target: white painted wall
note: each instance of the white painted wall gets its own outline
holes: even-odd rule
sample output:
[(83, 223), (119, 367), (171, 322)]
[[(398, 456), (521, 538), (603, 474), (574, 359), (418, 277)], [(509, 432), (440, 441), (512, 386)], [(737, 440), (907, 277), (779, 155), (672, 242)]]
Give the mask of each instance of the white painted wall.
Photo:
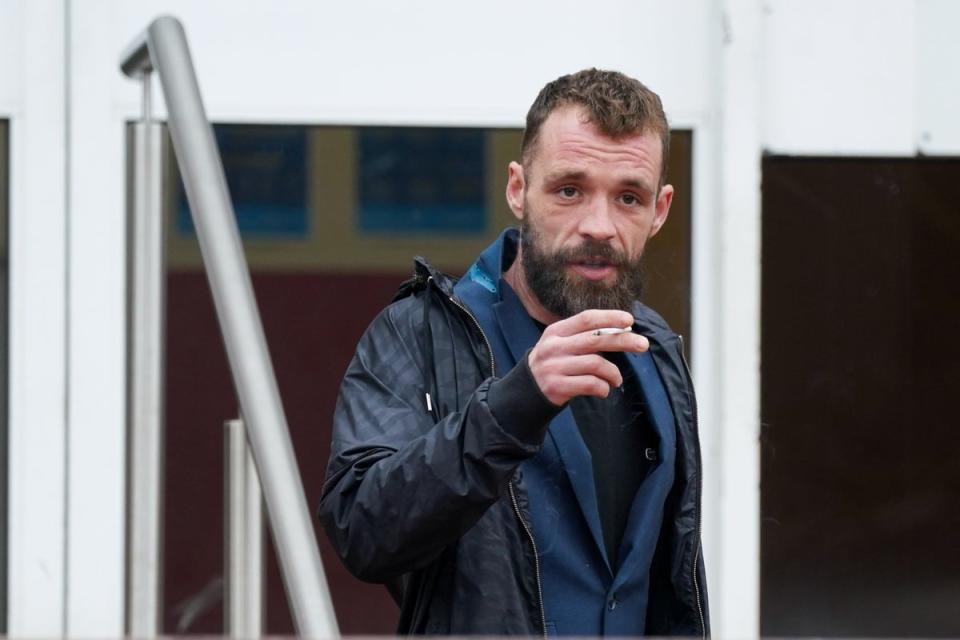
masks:
[(905, 156), (918, 153), (953, 155), (960, 153), (960, 75), (955, 70), (960, 60), (960, 44), (955, 33), (960, 20), (960, 4), (951, 0), (806, 0), (768, 0), (764, 1), (763, 139), (766, 150), (785, 154)]
[(139, 114), (139, 87), (118, 72), (118, 56), (135, 34), (161, 12), (177, 15), (185, 24), (209, 113), (217, 121), (520, 126), (529, 103), (545, 80), (584, 66), (616, 67), (641, 79), (661, 94), (674, 126), (694, 129), (694, 347), (705, 470), (704, 534), (715, 637), (752, 637), (757, 631), (759, 188), (759, 150), (796, 154), (892, 155), (960, 153), (960, 76), (954, 72), (960, 52), (952, 27), (960, 22), (960, 4), (951, 0), (604, 0), (586, 5), (572, 1), (453, 3), (437, 0), (395, 3), (368, 0), (333, 3), (293, 0), (285, 3), (169, 0), (8, 0), (0, 3), (0, 117), (12, 117), (11, 482), (11, 634), (31, 635), (116, 636), (123, 632), (124, 358), (124, 121)]
[(957, 30), (960, 25), (960, 4), (954, 0), (924, 0), (918, 4), (915, 22), (917, 51), (915, 58), (915, 67), (917, 92), (915, 96), (918, 124), (916, 128), (917, 148), (927, 155), (957, 155), (960, 151), (960, 76), (957, 69), (960, 64), (960, 48), (957, 37)]
[(714, 619), (718, 638), (751, 638), (759, 635), (759, 430), (760, 202), (762, 17), (755, 0), (725, 0), (723, 7), (723, 32), (719, 57), (719, 140), (714, 171), (718, 171), (718, 207), (710, 213), (716, 216), (713, 261), (707, 266), (714, 269), (711, 280), (717, 290), (713, 308), (705, 310), (714, 318), (710, 343), (698, 345), (715, 357), (712, 377), (705, 382), (716, 390), (716, 404), (709, 415), (715, 420), (709, 441), (718, 443), (710, 452), (706, 480), (711, 484), (708, 499), (709, 546)]
[[(210, 113), (219, 119), (324, 122), (518, 124), (544, 79), (587, 65), (617, 66), (642, 78), (664, 95), (674, 113), (700, 113), (707, 104), (705, 87), (690, 78), (702, 78), (707, 42), (701, 37), (705, 24), (702, 0), (674, 2), (603, 0), (591, 6), (591, 12), (612, 17), (604, 27), (584, 22), (582, 3), (572, 1), (519, 3), (500, 0), (470, 5), (433, 0), (399, 4), (363, 0), (347, 3), (246, 3), (242, 9), (230, 2), (160, 2), (114, 3), (114, 44), (117, 48), (159, 12), (177, 15), (186, 26)], [(122, 77), (113, 78), (119, 102), (130, 114), (137, 112), (138, 95)]]
[(66, 626), (71, 637), (122, 637), (124, 632), (125, 472), (126, 431), (125, 422), (125, 335), (126, 273), (125, 158), (124, 127), (112, 95), (120, 50), (105, 33), (113, 33), (114, 13), (109, 2), (71, 1), (70, 28), (70, 142), (69, 153), (70, 179), (68, 192), (70, 223), (68, 280), (71, 315), (68, 337), (70, 403), (68, 407), (70, 464), (68, 471), (68, 521)]
[(840, 2), (825, 0), (771, 0), (765, 3), (764, 36), (765, 62), (762, 72), (764, 111), (764, 142), (767, 149), (779, 153), (803, 154), (892, 155), (912, 154), (915, 148), (916, 102), (916, 43), (915, 16), (918, 4), (913, 0), (847, 0)]
[(20, 27), (23, 21), (22, 10), (22, 3), (9, 1), (0, 3), (0, 80), (0, 117), (7, 117), (19, 107), (22, 93), (21, 82), (23, 55), (23, 45)]
[(65, 390), (64, 369), (65, 283), (65, 221), (64, 210), (65, 122), (63, 28), (62, 3), (57, 0), (10, 0), (0, 5), (0, 74), (0, 117), (10, 117), (10, 264), (9, 463), (8, 635), (59, 637), (63, 632), (64, 558)]

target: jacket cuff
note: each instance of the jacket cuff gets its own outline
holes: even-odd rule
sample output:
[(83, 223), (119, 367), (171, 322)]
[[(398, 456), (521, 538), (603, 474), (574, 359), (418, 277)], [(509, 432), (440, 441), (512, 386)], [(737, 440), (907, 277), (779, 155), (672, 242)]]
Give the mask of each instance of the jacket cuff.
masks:
[(550, 422), (563, 408), (555, 405), (549, 401), (538, 386), (528, 365), (529, 349), (512, 370), (503, 377), (490, 383), (487, 395), (487, 403), (490, 411), (504, 430), (526, 443), (540, 447)]

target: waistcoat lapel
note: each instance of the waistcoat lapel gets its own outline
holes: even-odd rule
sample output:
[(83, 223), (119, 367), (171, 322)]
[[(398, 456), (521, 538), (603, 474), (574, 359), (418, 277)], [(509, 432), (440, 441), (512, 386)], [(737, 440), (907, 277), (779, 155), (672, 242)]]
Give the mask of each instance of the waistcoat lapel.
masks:
[(634, 499), (619, 552), (621, 560), (617, 573), (614, 586), (618, 586), (629, 576), (647, 576), (661, 528), (664, 502), (673, 484), (676, 452), (676, 435), (673, 414), (662, 382), (650, 352), (641, 354), (630, 354), (628, 358), (638, 376), (645, 404), (649, 412), (650, 423), (659, 437), (656, 465), (651, 470)]
[[(548, 438), (556, 449), (593, 539), (610, 570), (603, 539), (593, 475), (592, 459), (579, 431), (570, 409), (566, 408), (554, 418), (549, 427)], [(514, 365), (539, 340), (540, 332), (525, 310), (516, 294), (508, 287), (501, 287), (501, 301), (494, 305), (495, 314), (501, 331), (512, 354)]]

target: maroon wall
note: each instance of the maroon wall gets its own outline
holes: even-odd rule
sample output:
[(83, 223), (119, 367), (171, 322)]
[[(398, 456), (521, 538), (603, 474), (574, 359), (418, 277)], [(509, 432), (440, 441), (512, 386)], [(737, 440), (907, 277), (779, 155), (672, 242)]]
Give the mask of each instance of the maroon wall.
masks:
[[(237, 416), (237, 404), (206, 278), (201, 272), (175, 272), (168, 277), (168, 313), (165, 550), (164, 633), (222, 633), (223, 516), (223, 421)], [(337, 274), (255, 274), (254, 285), (310, 509), (315, 511), (329, 451), (331, 419), (339, 383), (356, 343), (368, 323), (388, 303), (405, 274), (361, 275)], [(343, 634), (385, 634), (394, 632), (398, 611), (382, 586), (362, 584), (346, 572), (318, 528), (323, 560)], [(290, 634), (293, 629), (271, 542), (269, 546), (267, 631), (271, 634)], [(190, 620), (190, 610), (198, 613)]]

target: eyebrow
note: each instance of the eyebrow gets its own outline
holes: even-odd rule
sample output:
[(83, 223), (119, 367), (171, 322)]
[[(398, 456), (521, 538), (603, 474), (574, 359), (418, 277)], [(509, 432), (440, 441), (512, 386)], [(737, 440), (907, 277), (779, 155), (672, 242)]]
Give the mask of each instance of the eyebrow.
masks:
[(572, 181), (583, 181), (587, 176), (586, 172), (579, 170), (562, 170), (562, 169), (547, 174), (544, 179), (546, 183), (551, 184), (559, 182)]
[(644, 193), (644, 195), (651, 196), (657, 192), (645, 183), (639, 180), (629, 178), (621, 181), (621, 184), (635, 189)]

